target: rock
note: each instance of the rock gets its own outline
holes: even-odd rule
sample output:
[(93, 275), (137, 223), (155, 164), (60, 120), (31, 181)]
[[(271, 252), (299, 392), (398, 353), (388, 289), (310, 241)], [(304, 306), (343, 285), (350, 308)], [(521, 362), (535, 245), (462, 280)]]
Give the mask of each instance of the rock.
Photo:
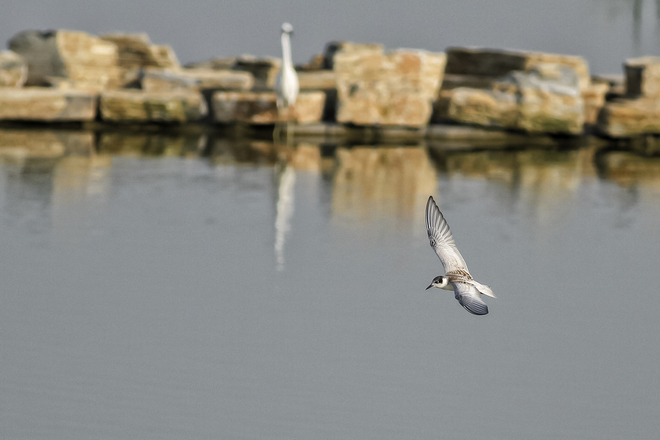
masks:
[(300, 90), (326, 90), (335, 89), (337, 84), (336, 75), (335, 71), (325, 70), (320, 70), (316, 71), (309, 71), (297, 72), (299, 83)]
[(260, 89), (272, 89), (274, 88), (277, 75), (281, 67), (281, 59), (269, 57), (263, 58), (259, 58), (249, 55), (243, 55), (238, 57), (217, 58), (202, 62), (186, 64), (186, 69), (231, 70), (249, 72), (254, 77), (254, 87)]
[(239, 57), (223, 57), (219, 58), (216, 58), (201, 62), (188, 63), (183, 68), (190, 69), (200, 69), (223, 70), (232, 70), (237, 61)]
[[(238, 122), (253, 124), (273, 124), (281, 120), (286, 120), (286, 114), (279, 118), (275, 93), (269, 92), (214, 92), (212, 102), (215, 122), (226, 124)], [(291, 121), (303, 124), (319, 122), (323, 114), (325, 96), (324, 92), (303, 92), (298, 95), (296, 103), (290, 110)]]
[(585, 59), (578, 56), (562, 55), (537, 52), (454, 47), (447, 49), (447, 62), (445, 73), (452, 74), (494, 77), (501, 77), (513, 71), (528, 71), (540, 64), (556, 64), (572, 68), (578, 75), (580, 90), (588, 87), (591, 83), (588, 65)]
[(606, 135), (613, 137), (629, 137), (643, 134), (660, 133), (660, 100), (653, 98), (640, 98), (638, 99), (621, 99), (611, 102), (607, 102), (601, 111), (598, 117), (597, 126), (598, 131)]
[(582, 91), (582, 96), (584, 103), (585, 124), (593, 125), (596, 124), (598, 116), (605, 103), (605, 97), (611, 90), (611, 86), (606, 83), (595, 83)]
[(21, 56), (12, 51), (0, 51), (0, 87), (22, 87), (27, 78), (28, 69), (27, 64)]
[(515, 94), (489, 90), (466, 88), (457, 88), (442, 93), (438, 103), (439, 107), (443, 107), (442, 116), (462, 123), (509, 128), (517, 128), (518, 104)]
[(660, 57), (651, 56), (644, 57), (626, 60), (624, 67), (625, 73), (626, 95), (629, 97), (660, 97)]
[(158, 67), (173, 69), (177, 69), (181, 67), (177, 57), (174, 51), (170, 46), (166, 45), (152, 45), (150, 49), (152, 56), (156, 62)]
[(325, 69), (324, 65), (325, 55), (323, 54), (317, 54), (312, 57), (308, 63), (302, 65), (296, 66), (296, 70), (300, 72), (308, 72), (324, 70)]
[(170, 69), (179, 68), (180, 65), (172, 49), (168, 46), (157, 46), (152, 44), (147, 33), (114, 33), (100, 36), (101, 39), (114, 43), (117, 47), (118, 51), (118, 65), (124, 69), (128, 69), (136, 67), (157, 67), (165, 69)]
[(335, 41), (327, 44), (323, 55), (322, 68), (326, 70), (334, 70), (334, 57), (338, 52), (342, 52), (344, 55), (349, 53), (360, 52), (383, 52), (383, 45), (379, 44), (344, 42), (339, 42)]
[[(586, 62), (580, 57), (540, 53), (474, 49), (454, 48), (448, 51), (447, 73), (442, 85), (442, 91), (463, 87), (488, 90), (494, 90), (503, 82), (517, 82), (530, 83), (525, 86), (521, 83), (517, 87), (520, 114), (514, 127), (537, 132), (547, 121), (553, 129), (549, 132), (565, 132), (558, 127), (569, 122), (568, 117), (561, 117), (560, 112), (565, 111), (573, 112), (576, 105), (581, 105), (579, 102), (565, 98), (565, 94), (573, 95), (579, 92), (582, 96), (584, 114), (571, 125), (569, 132), (576, 133), (575, 124), (581, 124), (583, 120), (593, 125), (609, 88), (592, 85)], [(531, 115), (525, 116), (528, 109), (539, 106), (544, 107), (543, 113), (549, 117), (553, 111), (555, 115), (544, 122)], [(442, 99), (439, 99), (436, 109), (436, 119), (446, 117), (442, 112)], [(530, 86), (538, 91), (529, 93)], [(507, 123), (497, 125), (509, 127)]]
[(0, 89), (0, 120), (46, 121), (51, 122), (66, 121), (82, 121), (93, 120), (96, 115), (96, 96), (88, 92), (76, 90), (60, 90), (34, 87), (17, 89), (11, 88)]
[(276, 79), (281, 67), (281, 60), (277, 58), (258, 58), (246, 55), (245, 55), (238, 58), (232, 70), (234, 70), (250, 72), (253, 76), (255, 81), (255, 88), (263, 88), (274, 89)]
[(140, 85), (142, 89), (146, 91), (167, 91), (185, 89), (199, 90), (206, 89), (215, 89), (219, 88), (224, 89), (247, 90), (251, 89), (254, 84), (254, 77), (248, 72), (244, 72), (228, 70), (213, 70), (200, 68), (172, 70), (167, 70), (152, 68), (146, 68), (141, 71)]
[(539, 63), (528, 72), (511, 72), (517, 90), (519, 106), (518, 118), (514, 127), (530, 132), (565, 133), (578, 134), (583, 131), (584, 119), (584, 102), (580, 92), (578, 75), (572, 68), (563, 64), (547, 63)]
[(352, 45), (345, 43), (343, 47), (333, 55), (332, 61), (337, 80), (337, 122), (361, 125), (392, 125), (418, 127), (428, 123), (432, 110), (432, 102), (436, 98), (442, 77), (445, 60), (444, 54), (427, 52), (420, 50), (396, 50), (385, 54), (381, 45)]
[(93, 91), (117, 88), (121, 83), (121, 72), (117, 64), (117, 47), (114, 43), (95, 37), (83, 32), (58, 30), (42, 32), (38, 31), (25, 31), (18, 34), (11, 39), (8, 44), (10, 49), (22, 56), (28, 64), (28, 77), (25, 85), (42, 85), (47, 77), (59, 77), (74, 81), (76, 88)]
[(564, 133), (577, 134), (582, 132), (584, 121), (584, 102), (578, 85), (580, 80), (573, 69), (564, 65), (542, 63), (527, 72), (514, 71), (494, 82), (491, 90), (460, 87), (442, 92), (436, 109), (440, 117), (448, 118), (459, 122), (535, 132)]
[(99, 106), (101, 118), (105, 121), (118, 122), (153, 123), (173, 122), (180, 123), (199, 121), (208, 114), (206, 102), (201, 94), (195, 91), (149, 92), (138, 90), (123, 90), (121, 91), (108, 91), (101, 93)]
[(442, 83), (441, 84), (441, 90), (449, 90), (461, 87), (484, 89), (490, 89), (496, 81), (496, 77), (455, 74), (444, 74)]

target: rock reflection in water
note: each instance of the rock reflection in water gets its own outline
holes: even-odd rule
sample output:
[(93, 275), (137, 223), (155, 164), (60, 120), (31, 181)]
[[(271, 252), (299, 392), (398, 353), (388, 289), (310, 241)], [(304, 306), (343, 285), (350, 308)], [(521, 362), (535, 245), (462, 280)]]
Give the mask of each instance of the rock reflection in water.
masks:
[(442, 152), (434, 151), (434, 156), (440, 169), (451, 179), (458, 176), (487, 180), (502, 183), (504, 191), (495, 191), (494, 196), (500, 198), (500, 205), (505, 209), (516, 210), (519, 203), (528, 214), (536, 217), (541, 224), (550, 225), (560, 217), (564, 211), (568, 210), (578, 188), (585, 179), (594, 179), (596, 174), (593, 162), (595, 147), (580, 148), (582, 149), (559, 151), (541, 150), (459, 152)]
[[(332, 213), (336, 216), (368, 222), (376, 216), (393, 218), (400, 222), (418, 224), (423, 213), (421, 208), (429, 194), (439, 195), (440, 201), (454, 179), (484, 179), (501, 184), (488, 187), (492, 197), (498, 198), (501, 209), (518, 210), (537, 218), (541, 224), (551, 225), (570, 207), (577, 190), (583, 183), (601, 178), (627, 188), (646, 187), (660, 190), (660, 158), (648, 158), (625, 152), (604, 150), (593, 146), (570, 149), (532, 149), (475, 151), (443, 149), (441, 145), (434, 145), (430, 150), (423, 146), (358, 146), (350, 147), (319, 145), (308, 141), (284, 146), (268, 140), (234, 139), (201, 133), (163, 134), (128, 132), (94, 132), (63, 130), (0, 129), (0, 162), (5, 165), (3, 203), (11, 205), (13, 199), (41, 204), (49, 224), (51, 217), (64, 223), (71, 220), (67, 212), (72, 204), (83, 199), (93, 199), (96, 207), (102, 203), (110, 185), (113, 156), (171, 156), (206, 160), (218, 170), (217, 178), (253, 186), (253, 181), (245, 181), (233, 165), (240, 164), (273, 167), (274, 251), (279, 268), (284, 268), (284, 248), (290, 233), (293, 215), (296, 175), (301, 172), (319, 175), (329, 183)], [(15, 218), (20, 215), (20, 207), (6, 210)]]
[(596, 161), (601, 176), (606, 179), (616, 182), (620, 186), (628, 188), (633, 188), (638, 186), (648, 188), (660, 193), (660, 157), (644, 157), (634, 154), (626, 152), (613, 151), (598, 155)]
[(207, 145), (207, 135), (198, 133), (172, 134), (159, 134), (139, 132), (135, 133), (125, 132), (105, 132), (100, 134), (97, 148), (99, 152), (117, 155), (148, 156), (196, 157), (198, 157)]
[(332, 208), (333, 214), (365, 220), (376, 214), (393, 217), (406, 222), (411, 222), (424, 214), (421, 208), (430, 194), (435, 194), (437, 186), (437, 174), (430, 161), (426, 149), (422, 146), (402, 147), (388, 146), (365, 146), (349, 148), (337, 148), (336, 157), (338, 165), (333, 177)]

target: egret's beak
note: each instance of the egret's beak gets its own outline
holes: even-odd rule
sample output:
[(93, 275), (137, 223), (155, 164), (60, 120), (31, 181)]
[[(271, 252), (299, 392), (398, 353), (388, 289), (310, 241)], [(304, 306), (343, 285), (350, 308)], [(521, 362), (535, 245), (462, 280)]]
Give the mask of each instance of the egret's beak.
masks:
[(433, 284), (431, 284), (424, 290), (427, 290), (431, 288), (432, 286), (433, 288)]

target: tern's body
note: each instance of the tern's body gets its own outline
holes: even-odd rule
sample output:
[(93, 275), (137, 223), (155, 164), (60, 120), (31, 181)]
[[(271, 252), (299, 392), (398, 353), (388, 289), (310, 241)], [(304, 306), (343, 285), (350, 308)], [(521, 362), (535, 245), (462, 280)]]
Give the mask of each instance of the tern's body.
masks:
[(454, 290), (456, 300), (469, 312), (476, 315), (484, 315), (488, 313), (488, 308), (481, 298), (481, 295), (495, 297), (491, 289), (473, 279), (463, 258), (457, 248), (448, 225), (433, 198), (429, 197), (426, 207), (426, 227), (431, 246), (441, 261), (447, 275), (435, 277), (427, 289), (434, 287), (446, 290)]

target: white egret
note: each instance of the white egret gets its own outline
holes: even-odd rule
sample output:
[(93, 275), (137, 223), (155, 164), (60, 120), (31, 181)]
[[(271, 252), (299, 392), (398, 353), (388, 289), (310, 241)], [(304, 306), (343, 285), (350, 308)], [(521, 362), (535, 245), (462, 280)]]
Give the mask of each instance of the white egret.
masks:
[(283, 58), (282, 61), (282, 66), (276, 81), (275, 90), (277, 97), (278, 117), (285, 113), (287, 122), (291, 119), (290, 110), (291, 106), (295, 105), (296, 100), (299, 92), (299, 84), (298, 77), (292, 62), (290, 37), (293, 32), (293, 26), (287, 22), (282, 25), (281, 41)]

